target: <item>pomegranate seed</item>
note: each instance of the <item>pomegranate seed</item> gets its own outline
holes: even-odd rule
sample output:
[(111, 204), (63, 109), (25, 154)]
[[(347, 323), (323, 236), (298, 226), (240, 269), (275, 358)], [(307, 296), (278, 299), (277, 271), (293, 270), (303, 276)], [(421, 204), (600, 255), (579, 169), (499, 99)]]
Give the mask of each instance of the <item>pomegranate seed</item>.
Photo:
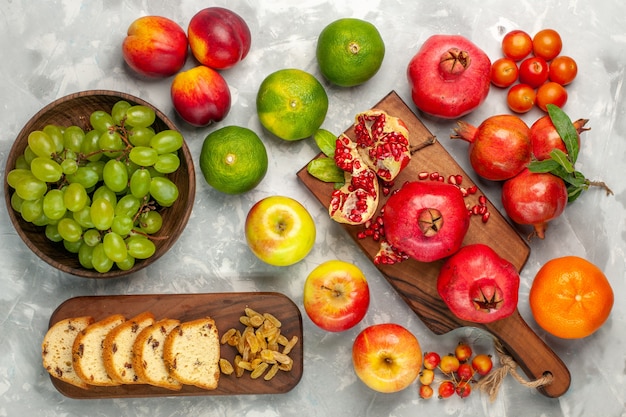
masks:
[(478, 189), (477, 190), (477, 186), (474, 185), (474, 186), (469, 187), (467, 190), (468, 194), (474, 194), (476, 193)]
[(463, 179), (462, 175), (458, 174), (455, 177), (456, 184), (460, 185), (461, 184)]
[(438, 180), (439, 176), (440, 176), (438, 172), (432, 172), (430, 175), (430, 179), (433, 180)]
[(458, 185), (455, 175), (450, 175), (448, 178), (448, 183), (454, 185)]
[(420, 172), (418, 175), (418, 179), (423, 180), (427, 179), (429, 177), (429, 173), (427, 172)]
[(480, 195), (482, 196), (479, 196), (479, 203), (482, 205), (486, 205), (487, 200), (485, 196), (484, 195)]
[(474, 205), (471, 210), (472, 214), (477, 215), (479, 214), (480, 206), (478, 205)]
[(467, 189), (463, 187), (459, 187), (459, 191), (460, 190), (463, 197), (469, 196), (467, 195), (469, 194), (467, 190)]
[(357, 238), (359, 239), (363, 239), (367, 237), (365, 236), (367, 236), (365, 232), (360, 232), (357, 234)]
[(487, 207), (483, 205), (479, 207), (479, 213), (477, 214), (481, 214), (481, 215), (486, 213), (487, 211)]
[(482, 219), (481, 219), (483, 223), (485, 223), (489, 220), (490, 214), (490, 212), (487, 212), (482, 215)]

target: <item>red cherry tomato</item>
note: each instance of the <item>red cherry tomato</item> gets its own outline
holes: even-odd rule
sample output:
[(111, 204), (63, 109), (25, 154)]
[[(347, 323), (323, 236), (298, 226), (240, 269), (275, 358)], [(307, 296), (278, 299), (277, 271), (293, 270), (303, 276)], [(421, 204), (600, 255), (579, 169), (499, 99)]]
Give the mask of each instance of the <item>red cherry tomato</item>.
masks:
[(577, 65), (574, 59), (568, 56), (558, 56), (551, 61), (549, 65), (549, 79), (562, 85), (567, 85), (573, 81), (577, 74)]
[(526, 84), (517, 84), (509, 89), (507, 96), (507, 104), (511, 110), (517, 113), (525, 113), (532, 109), (535, 103), (536, 95), (535, 89)]
[(540, 57), (530, 57), (521, 62), (519, 68), (519, 79), (522, 84), (527, 84), (534, 88), (538, 87), (547, 81), (549, 76), (549, 67), (546, 61)]
[(525, 32), (521, 30), (514, 30), (507, 33), (502, 40), (502, 49), (504, 56), (515, 61), (519, 61), (527, 57), (531, 53), (533, 46), (531, 37)]
[(512, 59), (506, 58), (497, 59), (492, 65), (490, 78), (493, 84), (498, 87), (509, 87), (517, 80), (518, 76), (518, 69), (516, 63)]
[(536, 33), (532, 41), (534, 55), (542, 58), (548, 62), (558, 56), (562, 48), (562, 41), (559, 33), (552, 29), (545, 29)]
[(540, 87), (537, 91), (536, 96), (536, 102), (539, 108), (540, 108), (544, 111), (547, 111), (546, 104), (553, 104), (559, 107), (563, 107), (567, 101), (568, 95), (566, 90), (561, 84), (554, 82), (547, 82)]

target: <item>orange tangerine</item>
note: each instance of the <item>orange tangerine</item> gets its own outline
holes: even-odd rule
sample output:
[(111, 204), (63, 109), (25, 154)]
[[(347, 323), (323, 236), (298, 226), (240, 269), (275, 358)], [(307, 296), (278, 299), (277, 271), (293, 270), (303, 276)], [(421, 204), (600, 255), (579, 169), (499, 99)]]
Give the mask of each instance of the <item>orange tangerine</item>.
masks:
[(554, 336), (567, 339), (583, 338), (592, 334), (604, 324), (610, 314), (614, 301), (614, 294), (611, 286), (604, 273), (597, 266), (582, 258), (575, 256), (566, 256), (550, 260), (540, 268), (531, 286), (529, 297), (530, 306), (532, 314), (538, 325)]

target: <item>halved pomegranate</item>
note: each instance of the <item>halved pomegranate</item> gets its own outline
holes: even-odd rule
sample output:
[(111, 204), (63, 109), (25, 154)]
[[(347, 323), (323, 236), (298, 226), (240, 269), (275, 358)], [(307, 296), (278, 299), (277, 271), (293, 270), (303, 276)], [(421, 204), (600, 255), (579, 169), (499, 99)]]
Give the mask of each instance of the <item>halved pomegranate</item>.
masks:
[(382, 110), (373, 109), (356, 115), (354, 129), (356, 136), (359, 154), (365, 163), (376, 172), (379, 177), (385, 181), (392, 181), (407, 165), (412, 157), (409, 147), (409, 132), (404, 122), (399, 118), (391, 116)]

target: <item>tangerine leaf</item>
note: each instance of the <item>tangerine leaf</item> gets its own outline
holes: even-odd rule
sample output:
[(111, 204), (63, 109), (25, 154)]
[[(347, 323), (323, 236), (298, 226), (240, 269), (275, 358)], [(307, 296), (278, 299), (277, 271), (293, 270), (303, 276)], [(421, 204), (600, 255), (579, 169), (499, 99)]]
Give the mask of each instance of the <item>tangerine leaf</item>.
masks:
[(344, 171), (339, 168), (335, 163), (334, 159), (326, 157), (322, 157), (311, 160), (307, 166), (308, 173), (314, 177), (324, 182), (344, 182)]
[(550, 153), (551, 159), (559, 164), (566, 172), (570, 173), (574, 172), (574, 166), (568, 157), (566, 153), (559, 149), (555, 148)]
[(327, 130), (323, 129), (318, 129), (313, 136), (315, 142), (322, 152), (327, 156), (332, 158), (334, 156), (336, 145), (337, 136), (331, 132)]
[(558, 133), (562, 139), (565, 145), (572, 164), (575, 164), (579, 152), (578, 137), (576, 129), (568, 115), (561, 109), (557, 106), (549, 103), (546, 107), (550, 118)]

